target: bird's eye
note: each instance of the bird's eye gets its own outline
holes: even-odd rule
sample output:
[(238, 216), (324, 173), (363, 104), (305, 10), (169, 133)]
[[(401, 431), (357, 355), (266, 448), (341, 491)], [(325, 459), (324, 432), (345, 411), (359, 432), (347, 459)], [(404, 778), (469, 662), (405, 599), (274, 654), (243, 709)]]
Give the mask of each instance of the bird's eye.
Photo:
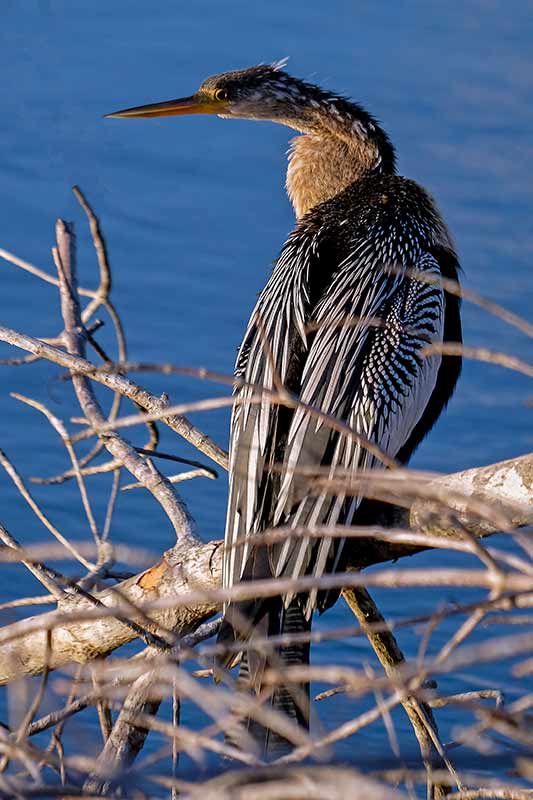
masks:
[(228, 98), (228, 92), (224, 89), (217, 89), (214, 94), (216, 100), (221, 101), (226, 101)]

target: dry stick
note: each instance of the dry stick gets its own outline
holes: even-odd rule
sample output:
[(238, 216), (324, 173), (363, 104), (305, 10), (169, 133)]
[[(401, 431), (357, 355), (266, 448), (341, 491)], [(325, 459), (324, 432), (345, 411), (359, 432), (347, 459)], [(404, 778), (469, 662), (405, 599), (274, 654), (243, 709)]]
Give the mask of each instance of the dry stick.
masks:
[(492, 315), (501, 319), (510, 325), (517, 328), (529, 337), (533, 337), (533, 324), (519, 315), (471, 290), (464, 287), (457, 281), (414, 268), (407, 268), (402, 264), (394, 265), (389, 265), (385, 268), (387, 272), (404, 275), (417, 282), (440, 287), (447, 293), (460, 297), (480, 307)]
[[(112, 459), (98, 465), (82, 467), (81, 470), (82, 477), (87, 477), (115, 472), (123, 466), (119, 459)], [(75, 477), (75, 470), (69, 469), (61, 473), (46, 478), (38, 476), (32, 476), (30, 479), (32, 483), (42, 485), (56, 485), (61, 484)], [(84, 457), (79, 459), (80, 466), (84, 463), (90, 463), (98, 454), (95, 447), (91, 449), (90, 457), (86, 462)], [(98, 453), (103, 449), (103, 444), (99, 440), (98, 445)]]
[(11, 393), (11, 397), (34, 408), (42, 413), (48, 420), (61, 439), (67, 451), (72, 463), (73, 469), (77, 479), (78, 487), (89, 526), (97, 547), (101, 544), (101, 539), (96, 524), (78, 459), (67, 432), (62, 421), (58, 418), (43, 404), (35, 400), (26, 397), (17, 393)]
[[(96, 217), (80, 190), (74, 186), (74, 193), (88, 216), (100, 268), (100, 285), (96, 291), (79, 288), (79, 294), (91, 298), (91, 302), (82, 315), (83, 322), (87, 323), (92, 315), (101, 304), (105, 306), (113, 322), (117, 336), (119, 360), (126, 359), (125, 339), (120, 320), (117, 313), (109, 299), (109, 294), (111, 287), (111, 275), (107, 261), (105, 248)], [(0, 250), (0, 257), (10, 262), (46, 282), (55, 286), (59, 286), (58, 280), (47, 272), (42, 270), (4, 250)], [(110, 420), (118, 414), (121, 397), (116, 393), (110, 413)], [(101, 449), (102, 445), (99, 443), (82, 461), (82, 465), (88, 463)], [(38, 356), (30, 356), (22, 363), (30, 363), (30, 358), (33, 362)]]
[[(0, 686), (28, 674), (40, 674), (44, 662), (45, 630), (54, 630), (53, 649), (50, 661), (50, 669), (56, 669), (72, 662), (82, 663), (108, 653), (139, 636), (123, 620), (131, 610), (120, 602), (117, 608), (117, 593), (107, 589), (94, 596), (104, 605), (99, 608), (78, 605), (74, 611), (52, 611), (6, 626), (1, 630), (0, 659)], [(188, 633), (218, 610), (219, 604), (206, 597), (189, 605), (187, 599), (195, 585), (215, 589), (220, 586), (221, 568), (220, 546), (212, 544), (187, 549), (180, 558), (180, 569), (175, 571), (165, 559), (151, 568), (119, 583), (120, 595), (127, 598), (136, 605), (143, 605), (149, 612), (154, 625), (159, 624), (182, 635)], [(166, 598), (170, 601), (166, 609), (151, 609), (153, 601)], [(110, 614), (106, 613), (106, 605), (114, 608)]]
[(201, 733), (191, 731), (181, 725), (171, 724), (146, 715), (141, 720), (147, 729), (158, 731), (170, 736), (180, 750), (205, 750), (217, 753), (238, 762), (249, 765), (255, 765), (259, 762), (256, 757), (239, 748)]
[(485, 690), (470, 691), (457, 694), (440, 697), (431, 698), (428, 704), (433, 708), (445, 707), (451, 705), (466, 705), (473, 708), (478, 708), (477, 703), (472, 702), (482, 699), (491, 699), (495, 700), (496, 709), (502, 706), (504, 699), (504, 693), (498, 690), (485, 689)]
[[(363, 576), (357, 572), (326, 574), (321, 578), (305, 577), (294, 579), (266, 579), (255, 582), (253, 586), (242, 583), (228, 589), (219, 589), (220, 573), (220, 556), (217, 552), (220, 542), (200, 545), (189, 553), (178, 553), (183, 564), (172, 564), (176, 551), (167, 551), (164, 560), (145, 572), (128, 578), (122, 582), (120, 590), (112, 588), (100, 593), (98, 607), (92, 610), (80, 604), (72, 618), (60, 612), (50, 612), (6, 626), (0, 631), (1, 654), (6, 656), (11, 645), (24, 651), (30, 646), (37, 647), (39, 626), (47, 628), (53, 627), (61, 637), (74, 634), (85, 641), (85, 645), (102, 655), (117, 646), (114, 642), (115, 637), (121, 644), (132, 639), (123, 639), (122, 620), (118, 626), (110, 618), (121, 614), (121, 606), (112, 603), (113, 599), (123, 598), (128, 608), (128, 596), (135, 598), (135, 609), (141, 615), (143, 608), (154, 612), (153, 622), (176, 613), (183, 617), (182, 626), (189, 625), (193, 620), (205, 618), (206, 608), (216, 610), (222, 603), (247, 600), (258, 597), (271, 597), (281, 593), (308, 592), (314, 589), (325, 591), (342, 587), (378, 586), (384, 588), (462, 586), (476, 588), (493, 588), (494, 580), (486, 571), (471, 569), (441, 569), (430, 572), (426, 569), (382, 570)], [(503, 583), (498, 580), (498, 589), (515, 595), (509, 601), (519, 607), (530, 607), (533, 602), (530, 577), (510, 573)], [(54, 668), (80, 658), (81, 650), (72, 643), (70, 660), (65, 641)], [(37, 674), (42, 670), (38, 653), (34, 653), (25, 668), (25, 674)], [(102, 621), (98, 634), (105, 639), (94, 638), (83, 623), (97, 619)], [(0, 684), (11, 681), (11, 671), (1, 664)], [(200, 567), (207, 567), (211, 577), (201, 576)], [(191, 582), (186, 582), (187, 570), (191, 570)], [(160, 599), (154, 599), (150, 589), (158, 593)], [(85, 595), (79, 591), (80, 601)], [(184, 567), (173, 572), (176, 566)]]
[[(376, 704), (382, 712), (382, 719), (389, 741), (390, 746), (393, 754), (400, 763), (402, 759), (400, 747), (398, 738), (390, 710), (385, 710), (383, 707), (385, 697), (383, 691), (378, 688), (374, 688), (372, 692)], [(376, 676), (375, 671), (368, 665), (364, 665), (364, 672), (369, 681), (373, 681)]]
[[(13, 264), (46, 282), (56, 287), (59, 287), (59, 283), (58, 279), (49, 273), (42, 269), (41, 269), (5, 250), (0, 248), (0, 258), (1, 258)], [(81, 296), (89, 297), (93, 299), (97, 297), (98, 292), (80, 287), (78, 291)]]
[(98, 559), (97, 569), (89, 572), (91, 579), (80, 583), (85, 588), (89, 588), (89, 582), (97, 579), (99, 573), (105, 573), (111, 559), (111, 552), (109, 547), (103, 544), (98, 531), (85, 485), (81, 472), (78, 459), (69, 437), (63, 424), (44, 404), (12, 392), (11, 396), (43, 413), (60, 437), (70, 457), (77, 480), (83, 506), (97, 547)]
[[(55, 725), (46, 750), (46, 755), (50, 754), (55, 750), (57, 751), (60, 770), (61, 783), (64, 785), (66, 781), (66, 776), (64, 756), (64, 752), (61, 738), (66, 722), (66, 717), (63, 719), (59, 719)], [(81, 666), (78, 667), (69, 686), (69, 691), (66, 703), (68, 707), (73, 701), (78, 689), (79, 681), (81, 674)]]
[(24, 552), (19, 543), (7, 530), (0, 522), (0, 539), (9, 547), (13, 549), (21, 555), (21, 562), (51, 594), (53, 599), (57, 601), (64, 599), (65, 595), (63, 588), (57, 581), (53, 573), (44, 565), (24, 558)]
[(193, 459), (185, 458), (157, 450), (140, 447), (135, 447), (136, 451), (141, 455), (146, 455), (152, 458), (157, 458), (196, 467), (210, 472), (212, 478), (217, 478), (218, 476), (217, 472), (204, 464)]
[[(164, 619), (175, 620), (176, 630), (185, 631), (212, 614), (225, 602), (270, 597), (291, 592), (325, 591), (342, 587), (378, 586), (383, 588), (445, 586), (493, 588), (494, 580), (486, 570), (464, 569), (441, 569), (430, 571), (426, 569), (384, 569), (364, 575), (354, 572), (325, 575), (321, 578), (307, 577), (299, 579), (259, 580), (252, 586), (242, 583), (228, 589), (216, 589), (220, 581), (220, 556), (216, 548), (211, 544), (197, 546), (190, 552), (179, 552), (179, 569), (175, 570), (172, 563), (176, 551), (168, 551), (163, 561), (142, 574), (122, 582), (120, 593), (133, 597), (137, 609), (149, 608), (153, 622), (163, 624)], [(118, 593), (116, 589), (109, 589), (98, 595), (99, 605), (93, 609), (78, 605), (75, 613), (50, 612), (6, 626), (1, 630), (0, 641), (2, 657), (24, 655), (25, 663), (17, 673), (36, 674), (42, 670), (39, 640), (44, 629), (53, 627), (58, 639), (58, 647), (54, 649), (54, 669), (73, 660), (83, 661), (86, 648), (90, 648), (91, 656), (102, 655), (133, 638), (131, 633), (123, 630), (126, 620), (121, 619), (122, 608), (112, 603)], [(523, 592), (527, 603), (532, 604), (531, 577), (510, 573), (503, 584), (499, 581), (498, 590), (517, 594)], [(0, 660), (0, 684), (10, 682), (13, 674), (9, 666)], [(527, 648), (533, 639), (517, 635), (516, 642)], [(93, 630), (94, 620), (102, 623)], [(77, 642), (71, 640), (74, 633)]]
[[(239, 399), (231, 395), (226, 395), (170, 405), (165, 405), (162, 409), (149, 413), (144, 412), (129, 414), (113, 421), (106, 422), (100, 429), (100, 434), (155, 421), (165, 421), (167, 415), (180, 415), (185, 412), (192, 412), (209, 411), (229, 407), (239, 403)], [(90, 439), (95, 435), (86, 418), (80, 417), (72, 417), (71, 422), (88, 427), (72, 436), (72, 440), (76, 443)], [(247, 402), (261, 403), (264, 388), (260, 387), (250, 398), (241, 399), (240, 403)], [(94, 374), (89, 373), (88, 377), (97, 379), (96, 374), (102, 371), (96, 366)], [(114, 373), (106, 369), (105, 373), (119, 375), (118, 371)]]
[[(387, 626), (384, 618), (368, 592), (364, 587), (344, 589), (342, 593), (346, 602), (358, 620), (366, 635), (387, 676), (394, 680), (397, 674), (397, 667), (405, 663), (405, 658), (392, 632)], [(413, 695), (401, 698), (401, 703), (412, 725), (420, 746), (421, 754), (428, 774), (428, 793), (430, 797), (443, 798), (446, 792), (443, 786), (433, 784), (432, 773), (435, 768), (447, 767), (461, 789), (460, 783), (455, 772), (444, 755), (444, 750), (439, 740), (437, 726), (430, 707), (425, 703), (420, 703)], [(367, 626), (375, 624), (383, 626), (378, 634)]]
[(64, 547), (69, 552), (89, 571), (93, 570), (93, 565), (83, 557), (79, 551), (51, 522), (41, 509), (28, 490), (19, 474), (4, 452), (0, 449), (0, 463), (7, 473), (24, 499), (41, 522)]
[(20, 598), (0, 604), (0, 611), (2, 611), (13, 608), (29, 606), (30, 605), (47, 605), (52, 603), (59, 598), (53, 594), (47, 594), (49, 595), (34, 596), (30, 597)]
[(476, 740), (481, 739), (481, 734), (490, 729), (497, 733), (530, 749), (532, 741), (531, 731), (527, 716), (524, 718), (523, 714), (514, 715), (503, 709), (496, 710), (478, 706), (476, 713), (480, 720), (477, 724), (463, 730), (457, 737), (457, 745), (464, 744), (475, 747)]
[[(263, 705), (259, 699), (239, 692), (235, 694), (234, 690), (229, 691), (220, 687), (206, 687), (193, 678), (190, 673), (173, 662), (180, 655), (178, 647), (172, 652), (172, 658), (167, 657), (154, 660), (155, 665), (146, 672), (146, 664), (140, 663), (132, 671), (131, 677), (137, 681), (148, 681), (152, 682), (151, 697), (160, 698), (171, 695), (175, 683), (183, 696), (194, 701), (199, 708), (213, 718), (219, 727), (214, 732), (235, 727), (235, 715), (239, 717), (249, 716), (255, 719), (261, 724), (272, 729), (290, 741), (300, 745), (310, 744), (310, 738), (306, 732), (283, 714)], [(131, 709), (126, 713), (123, 721), (132, 724)], [(254, 745), (250, 735), (243, 731), (243, 737), (249, 745)], [(122, 671), (122, 680), (128, 680), (130, 676)]]
[[(394, 725), (390, 710), (383, 710), (382, 714), (384, 725), (386, 729), (392, 751), (398, 762), (403, 765), (406, 774), (404, 780), (409, 796), (409, 800), (416, 800), (415, 789), (415, 784), (408, 772), (407, 766), (402, 758), (399, 742)], [(373, 693), (376, 703), (379, 707), (383, 708), (384, 698), (383, 692), (380, 689), (374, 688)], [(432, 772), (433, 784), (430, 784), (429, 773), (426, 771), (426, 781), (428, 792), (433, 791), (433, 785), (437, 783), (434, 778), (434, 774)], [(369, 677), (374, 677), (375, 673), (368, 667), (365, 667), (365, 674)]]
[(56, 711), (51, 712), (45, 716), (31, 723), (27, 732), (28, 737), (44, 731), (61, 723), (80, 711), (95, 703), (100, 695), (100, 691), (95, 691), (77, 699), (67, 703), (64, 707)]
[(168, 417), (161, 414), (167, 406), (166, 401), (161, 400), (132, 381), (119, 374), (99, 370), (94, 364), (84, 358), (77, 358), (40, 340), (0, 325), (0, 340), (51, 361), (81, 375), (85, 375), (114, 391), (119, 391), (122, 395), (139, 404), (149, 413), (156, 413), (171, 429), (226, 470), (228, 466), (228, 454), (208, 436), (198, 429), (184, 417), (172, 415)]
[[(99, 268), (99, 284), (96, 295), (82, 312), (82, 320), (85, 326), (101, 305), (105, 308), (111, 319), (115, 332), (117, 344), (117, 352), (119, 359), (127, 355), (127, 347), (121, 319), (110, 298), (112, 283), (112, 274), (109, 266), (106, 246), (100, 228), (98, 219), (79, 187), (73, 186), (73, 193), (83, 209), (88, 219)], [(122, 398), (119, 392), (115, 392), (108, 418), (115, 419), (119, 412)], [(100, 440), (96, 446), (82, 460), (83, 467), (89, 464), (103, 448), (103, 444)], [(90, 337), (91, 344), (95, 345), (94, 339)]]
[(453, 342), (442, 342), (425, 346), (419, 354), (423, 357), (428, 357), (434, 354), (438, 354), (450, 356), (461, 356), (466, 358), (500, 366), (504, 368), (519, 372), (529, 377), (533, 377), (533, 365), (530, 364), (514, 356), (501, 352), (493, 351), (487, 348), (479, 347), (467, 346)]
[(444, 487), (433, 481), (425, 480), (415, 472), (370, 469), (343, 480), (342, 477), (315, 478), (314, 485), (328, 489), (331, 494), (341, 491), (347, 495), (365, 497), (403, 506), (416, 500), (432, 501), (444, 515), (447, 511), (450, 518), (450, 528), (458, 528), (463, 533), (462, 523), (456, 519), (459, 509), (478, 516), (481, 522), (488, 523), (497, 527), (504, 531), (512, 528), (513, 513), (521, 513), (522, 509), (518, 509), (510, 504), (507, 509), (501, 503), (495, 506), (490, 495), (485, 502), (480, 502), (474, 494), (466, 495), (464, 491), (454, 491), (452, 487)]
[(76, 184), (72, 189), (76, 198), (85, 212), (88, 219), (96, 253), (100, 274), (100, 282), (95, 299), (107, 299), (110, 295), (112, 284), (112, 276), (108, 261), (107, 250), (99, 225), (99, 221), (80, 188)]
[(344, 723), (322, 737), (307, 745), (300, 746), (287, 755), (280, 758), (276, 763), (281, 764), (295, 763), (325, 748), (334, 743), (352, 736), (359, 731), (379, 719), (384, 713), (394, 708), (401, 702), (402, 692), (395, 691), (394, 694), (384, 700), (379, 704), (355, 718)]
[[(436, 535), (399, 528), (391, 528), (379, 526), (347, 526), (339, 525), (332, 527), (325, 525), (318, 525), (310, 527), (300, 526), (292, 528), (288, 526), (266, 529), (264, 533), (252, 535), (249, 542), (258, 548), (292, 539), (308, 538), (313, 539), (324, 538), (353, 540), (358, 539), (380, 541), (390, 544), (423, 549), (442, 549), (475, 555), (484, 563), (490, 558), (492, 562), (500, 562), (524, 573), (533, 574), (533, 566), (522, 559), (496, 548), (482, 548), (483, 557), (467, 537), (460, 539), (449, 536)], [(225, 547), (225, 551), (244, 546), (241, 541)], [(457, 528), (465, 527), (456, 522)]]
[[(435, 666), (445, 662), (451, 655), (470, 635), (486, 616), (488, 612), (487, 607), (480, 607), (473, 610), (472, 612), (441, 649), (437, 655), (433, 660)], [(497, 590), (490, 593), (489, 601), (496, 601), (501, 597), (501, 592)]]
[[(296, 734), (296, 740), (307, 741), (307, 737), (300, 729), (289, 723), (283, 715), (256, 706), (255, 700), (240, 696), (236, 700), (230, 692), (219, 692), (214, 688), (209, 689), (201, 688), (185, 671), (172, 668), (173, 660), (177, 657), (190, 658), (192, 654), (191, 647), (216, 633), (219, 627), (220, 619), (205, 623), (193, 633), (185, 637), (173, 651), (168, 653), (164, 661), (155, 662), (155, 667), (150, 669), (154, 674), (154, 690), (157, 697), (167, 694), (166, 686), (173, 691), (178, 679), (181, 689), (212, 717), (215, 710), (223, 711), (225, 717), (227, 708), (235, 704), (238, 699), (243, 713), (259, 715), (258, 719), (268, 725), (274, 720), (275, 729), (280, 729), (284, 736), (291, 738)], [(118, 664), (109, 668), (101, 664), (97, 668), (99, 675), (108, 680), (108, 685), (114, 686), (117, 676), (122, 683), (146, 676), (146, 659), (144, 653), (134, 657), (126, 664)], [(201, 664), (204, 659), (201, 655), (198, 659)]]
[[(154, 422), (145, 423), (149, 433), (149, 438), (145, 448), (136, 448), (137, 452), (152, 452), (157, 446), (159, 442), (159, 434), (157, 426)], [(117, 312), (114, 312), (117, 321), (114, 320), (119, 352), (126, 353), (126, 344), (121, 322)], [(96, 352), (108, 366), (113, 362), (92, 337), (87, 335), (89, 341)], [(107, 286), (109, 291), (111, 278), (106, 258), (104, 258), (104, 269), (101, 268), (101, 285)], [(121, 396), (119, 392), (115, 392), (113, 405), (107, 421), (112, 420), (116, 418), (120, 406)], [(100, 438), (99, 446), (95, 447), (90, 453), (91, 458), (86, 458), (84, 463), (87, 464), (98, 454), (100, 448), (104, 447), (103, 443)], [(98, 241), (95, 237), (95, 246), (98, 254)], [(105, 255), (105, 250), (103, 250), (103, 241), (101, 241), (101, 249)], [(82, 312), (82, 321), (84, 321), (84, 317)], [(97, 227), (98, 238), (100, 235)], [(65, 472), (61, 477), (65, 478)], [(138, 409), (143, 409), (137, 405)]]
[(113, 727), (113, 723), (110, 704), (105, 700), (100, 697), (100, 683), (98, 677), (93, 673), (92, 679), (93, 681), (94, 691), (98, 698), (96, 701), (96, 706), (100, 728), (104, 745), (109, 737)]
[(458, 736), (457, 744), (467, 743), (471, 745), (473, 741), (490, 728), (499, 732), (508, 739), (513, 739), (527, 747), (531, 747), (531, 735), (528, 715), (523, 713), (528, 711), (533, 703), (533, 695), (526, 695), (504, 709), (501, 703), (496, 705), (494, 709), (469, 703), (480, 720), (476, 724), (462, 730)]
[[(45, 665), (42, 673), (37, 692), (24, 715), (14, 738), (15, 745), (20, 745), (27, 737), (27, 732), (30, 725), (42, 702), (48, 681), (49, 674), (48, 665), (48, 661), (51, 650), (51, 632), (48, 630), (46, 640)], [(9, 760), (9, 756), (5, 753), (0, 760), (0, 772), (4, 772), (8, 766)]]
[[(218, 479), (218, 473), (213, 469), (204, 464), (191, 459), (187, 459), (155, 450), (151, 450), (145, 447), (137, 447), (136, 445), (135, 449), (139, 454), (171, 461), (195, 466), (209, 477), (213, 479)], [(115, 459), (94, 466), (85, 468), (80, 471), (83, 477), (103, 474), (116, 471), (122, 465), (119, 460)], [(50, 478), (31, 478), (32, 482), (42, 484), (61, 483), (75, 476), (74, 470), (67, 470), (59, 476), (54, 476)]]
[[(339, 727), (315, 743), (312, 748), (298, 748), (300, 750), (283, 759), (284, 762), (294, 761), (309, 755), (312, 751), (353, 734), (356, 730), (360, 730), (362, 723), (367, 724), (377, 718), (380, 710), (376, 708), (364, 715)], [(483, 657), (487, 655), (489, 648), (495, 657), (505, 657), (510, 654), (509, 650), (498, 652), (498, 648), (502, 647), (503, 642), (495, 643), (485, 643), (482, 647), (472, 648), (466, 648), (459, 658), (455, 658), (455, 663), (448, 665), (452, 668), (458, 664), (463, 665), (473, 663), (472, 657), (476, 650)], [(305, 679), (328, 680), (327, 668), (314, 668), (306, 671)], [(302, 680), (302, 670), (290, 668), (285, 680)], [(510, 719), (510, 724), (501, 732), (507, 736), (512, 736), (514, 731), (518, 731), (517, 720)], [(395, 696), (398, 703), (407, 690), (410, 694), (414, 687), (404, 683), (404, 688), (401, 692), (397, 691)], [(361, 680), (352, 682), (354, 691), (361, 692)], [(384, 704), (388, 709), (394, 705), (394, 696)], [(414, 679), (416, 684), (419, 680), (412, 669), (409, 684)], [(382, 681), (372, 687), (373, 690), (382, 686), (386, 688), (385, 683)], [(339, 670), (337, 669), (332, 671), (338, 674), (330, 676), (337, 682)], [(495, 723), (502, 717), (500, 712), (499, 716), (492, 715)], [(520, 645), (515, 642), (515, 654), (519, 651)], [(471, 738), (467, 735), (464, 740), (471, 742)], [(345, 675), (343, 680), (347, 680), (346, 670), (344, 670)], [(445, 773), (442, 779), (447, 780), (447, 776)], [(506, 637), (508, 641), (512, 637)], [(404, 677), (409, 678), (408, 673)]]
[[(172, 484), (180, 483), (186, 481), (199, 477), (203, 477), (214, 480), (212, 472), (204, 469), (196, 469), (175, 475), (167, 476), (167, 480)], [(121, 489), (123, 492), (144, 487), (142, 483), (136, 482), (125, 485)]]
[[(3, 548), (0, 544), (0, 563), (6, 563), (20, 562), (23, 558), (32, 562), (45, 560), (52, 561), (63, 561), (67, 558), (64, 547), (61, 543), (55, 541), (42, 544), (33, 544), (26, 546), (20, 554), (8, 547)], [(154, 560), (154, 552), (140, 547), (126, 545), (117, 543), (113, 545), (113, 554), (116, 560), (136, 565), (144, 569)], [(97, 548), (94, 542), (87, 541), (78, 543), (80, 553), (87, 557), (97, 556)]]
[(16, 737), (17, 743), (28, 737), (28, 730), (36, 713), (39, 709), (43, 699), (47, 684), (49, 675), (49, 671), (47, 663), (51, 651), (52, 641), (51, 631), (47, 635), (45, 658), (45, 668), (42, 674), (38, 690), (23, 719), (19, 727)]
[[(114, 460), (109, 462), (105, 465), (94, 467), (85, 466), (92, 462), (103, 449), (103, 443), (98, 440), (88, 453), (79, 459), (79, 463), (81, 468), (81, 473), (84, 477), (96, 474), (101, 474), (105, 472), (110, 472), (115, 470), (120, 466), (118, 461)], [(75, 473), (73, 469), (67, 469), (61, 473), (46, 477), (38, 476), (30, 476), (30, 481), (35, 484), (42, 485), (58, 485), (70, 480), (75, 477)], [(111, 412), (108, 418), (112, 419)]]
[[(115, 433), (104, 437), (105, 447), (114, 457), (120, 459), (124, 465), (138, 481), (142, 482), (164, 509), (174, 528), (178, 540), (191, 537), (191, 520), (184, 506), (178, 499), (171, 486), (159, 472), (150, 470), (147, 465), (138, 455), (133, 447)], [(79, 303), (77, 297), (77, 284), (74, 260), (74, 237), (72, 232), (62, 220), (58, 220), (56, 228), (58, 244), (58, 250), (54, 252), (57, 262), (60, 284), (61, 305), (65, 328), (65, 341), (68, 353), (79, 358), (85, 358), (84, 340), (80, 334), (82, 327)], [(74, 374), (72, 380), (79, 403), (85, 415), (97, 432), (106, 422), (90, 383), (84, 376)]]
[(32, 364), (39, 360), (36, 356), (32, 355), (29, 355), (17, 358), (0, 359), (0, 366), (19, 366)]
[(116, 469), (113, 473), (113, 477), (111, 490), (108, 501), (106, 511), (104, 523), (102, 531), (102, 539), (104, 542), (108, 541), (111, 528), (111, 525), (120, 487), (121, 475), (121, 469)]
[(533, 800), (533, 790), (525, 789), (502, 787), (480, 787), (480, 788), (451, 793), (447, 794), (445, 800)]
[[(172, 692), (172, 725), (177, 729), (179, 729), (181, 720), (181, 703), (180, 696), (177, 689), (176, 683), (174, 681)], [(173, 737), (172, 742), (171, 775), (173, 782), (177, 779), (177, 771), (179, 760), (179, 751), (177, 747), (177, 741)], [(177, 800), (178, 794), (174, 786), (173, 785), (171, 792), (171, 800)]]
[[(159, 372), (163, 374), (174, 374), (192, 376), (204, 380), (230, 385), (235, 389), (248, 389), (252, 393), (244, 397), (232, 396), (219, 397), (188, 404), (183, 404), (183, 408), (191, 408), (191, 410), (207, 410), (241, 403), (261, 403), (265, 397), (274, 404), (296, 410), (300, 409), (305, 411), (312, 417), (321, 421), (333, 430), (358, 443), (381, 463), (390, 467), (397, 467), (398, 463), (373, 441), (356, 431), (344, 421), (309, 404), (304, 403), (295, 395), (285, 390), (280, 392), (260, 384), (251, 383), (237, 376), (200, 368), (179, 367), (172, 364), (157, 365), (137, 362), (130, 362), (114, 366), (126, 372), (138, 371)], [(104, 429), (109, 430), (140, 423), (143, 419), (133, 414), (109, 425)], [(101, 382), (99, 376), (108, 371), (108, 366), (103, 369), (97, 367), (91, 377)], [(147, 415), (147, 418), (155, 421), (164, 417), (160, 410)], [(74, 441), (90, 438), (91, 433), (83, 432), (73, 437)], [(170, 406), (169, 413), (176, 413), (176, 409), (181, 409), (181, 406)], [(2, 328), (0, 328), (0, 340), (2, 340)], [(78, 420), (84, 424), (86, 420)], [(227, 462), (223, 465), (228, 469)], [(145, 404), (139, 403), (146, 408)]]
[(148, 716), (155, 716), (159, 708), (161, 700), (151, 698), (151, 692), (154, 679), (153, 673), (149, 672), (137, 679), (131, 687), (125, 700), (118, 718), (97, 760), (94, 770), (86, 780), (83, 787), (85, 792), (96, 794), (106, 794), (109, 790), (113, 777), (132, 764), (134, 760), (144, 745), (147, 729), (129, 721), (134, 720), (141, 707)]

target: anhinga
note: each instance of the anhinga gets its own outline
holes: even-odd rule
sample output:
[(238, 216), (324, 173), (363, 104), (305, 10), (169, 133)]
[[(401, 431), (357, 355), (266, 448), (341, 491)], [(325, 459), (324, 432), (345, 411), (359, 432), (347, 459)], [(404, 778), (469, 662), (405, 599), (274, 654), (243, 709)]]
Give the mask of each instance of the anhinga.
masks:
[[(427, 345), (444, 341), (461, 342), (459, 299), (441, 288), (439, 277), (457, 280), (459, 266), (448, 231), (430, 196), (417, 183), (395, 174), (394, 148), (381, 126), (359, 104), (286, 74), (283, 62), (210, 76), (191, 97), (124, 110), (110, 116), (143, 118), (197, 113), (279, 122), (302, 133), (291, 143), (286, 186), (298, 219), (253, 310), (236, 362), (238, 404), (233, 409), (230, 448), (230, 479), (223, 581), (226, 588), (240, 581), (277, 577), (319, 576), (342, 567), (343, 539), (297, 536), (264, 547), (257, 544), (260, 533), (277, 525), (297, 528), (350, 524), (360, 520), (361, 499), (312, 488), (302, 468), (354, 471), (381, 466), (379, 459), (354, 437), (335, 430), (309, 406), (336, 417), (399, 462), (406, 463), (449, 401), (460, 373), (460, 358), (421, 353)], [(337, 597), (315, 591), (227, 605), (219, 642), (246, 638), (239, 680), (259, 691), (267, 658), (253, 647), (253, 636), (309, 631), (313, 609), (328, 607)], [(307, 725), (306, 686), (296, 691), (282, 685), (271, 692), (271, 703), (300, 724)], [(303, 404), (292, 410), (274, 402), (271, 394), (264, 393), (259, 403), (251, 401), (258, 385), (274, 391), (280, 383)], [(307, 663), (310, 647), (300, 643), (277, 648), (276, 664)], [(268, 755), (276, 751), (281, 742), (270, 731), (249, 725)], [(229, 665), (236, 654), (232, 653), (221, 664)]]

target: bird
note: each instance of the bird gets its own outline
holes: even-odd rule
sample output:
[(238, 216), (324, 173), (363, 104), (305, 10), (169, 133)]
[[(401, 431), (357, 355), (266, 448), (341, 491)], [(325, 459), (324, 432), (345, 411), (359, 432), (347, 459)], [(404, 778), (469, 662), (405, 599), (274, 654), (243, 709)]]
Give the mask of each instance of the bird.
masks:
[[(337, 470), (349, 475), (394, 464), (405, 464), (448, 405), (461, 371), (461, 359), (438, 351), (441, 342), (462, 343), (459, 292), (448, 292), (449, 282), (458, 283), (460, 267), (453, 240), (433, 198), (417, 182), (397, 174), (394, 146), (378, 120), (357, 102), (288, 74), (285, 60), (207, 77), (193, 96), (121, 110), (108, 116), (123, 118), (146, 118), (193, 113), (275, 122), (298, 131), (289, 148), (286, 189), (297, 219), (257, 300), (239, 349), (235, 367), (235, 397), (230, 430), (229, 492), (226, 521), (223, 585), (226, 590), (246, 582), (275, 578), (318, 577), (341, 570), (348, 550), (345, 539), (326, 535), (328, 528), (361, 523), (365, 499), (325, 488), (308, 480), (314, 469), (333, 477)], [(297, 727), (309, 728), (309, 683), (283, 683), (284, 668), (308, 664), (311, 623), (314, 610), (324, 611), (336, 601), (339, 591), (294, 590), (275, 597), (226, 602), (218, 640), (227, 650), (218, 660), (219, 669), (232, 667), (236, 648), (242, 656), (237, 685), (267, 702)], [(266, 760), (289, 748), (288, 737), (249, 718), (243, 724)], [(280, 528), (300, 534), (261, 544), (261, 534)], [(281, 670), (277, 686), (265, 691), (265, 670), (271, 665)], [(278, 647), (265, 648), (268, 637), (285, 635)], [(323, 536), (304, 535), (315, 527)], [(275, 402), (280, 393), (292, 402)], [(437, 344), (428, 357), (423, 349)]]

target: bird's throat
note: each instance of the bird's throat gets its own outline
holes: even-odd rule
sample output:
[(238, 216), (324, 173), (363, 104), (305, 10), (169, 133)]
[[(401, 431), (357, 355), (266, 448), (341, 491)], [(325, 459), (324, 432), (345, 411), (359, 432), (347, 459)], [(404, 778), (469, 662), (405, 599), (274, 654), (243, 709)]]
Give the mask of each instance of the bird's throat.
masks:
[(337, 136), (329, 133), (307, 133), (292, 140), (290, 149), (286, 183), (287, 191), (298, 219), (313, 207), (335, 196), (374, 167), (380, 158), (375, 142), (365, 136), (355, 136), (350, 139)]

